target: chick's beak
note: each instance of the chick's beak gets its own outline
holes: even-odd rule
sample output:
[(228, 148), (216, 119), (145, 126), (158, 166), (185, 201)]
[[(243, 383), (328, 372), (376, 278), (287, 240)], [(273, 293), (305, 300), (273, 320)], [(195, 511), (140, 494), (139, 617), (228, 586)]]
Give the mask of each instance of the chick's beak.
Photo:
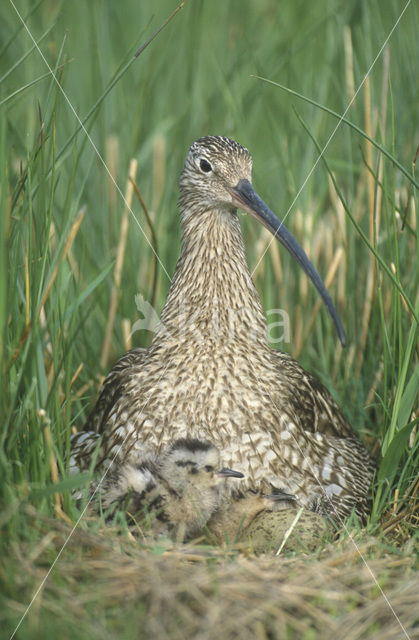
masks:
[(223, 477), (244, 478), (244, 474), (240, 472), (224, 467), (215, 473), (217, 476), (222, 478)]
[(275, 491), (277, 492), (270, 494), (266, 495), (265, 493), (264, 498), (272, 502), (289, 501), (295, 501), (297, 500), (297, 496), (293, 494), (290, 494), (284, 491), (278, 490)]

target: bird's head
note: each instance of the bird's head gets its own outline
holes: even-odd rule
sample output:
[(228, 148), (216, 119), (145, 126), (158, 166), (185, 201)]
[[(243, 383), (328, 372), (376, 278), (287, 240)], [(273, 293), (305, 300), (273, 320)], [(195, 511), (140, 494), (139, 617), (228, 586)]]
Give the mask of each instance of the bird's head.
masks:
[(220, 452), (210, 441), (188, 438), (183, 438), (175, 441), (167, 452), (161, 456), (160, 465), (160, 472), (167, 482), (172, 490), (180, 496), (188, 496), (199, 504), (211, 495), (215, 496), (219, 494), (223, 483), (226, 478), (244, 478), (243, 474), (220, 466)]
[(252, 164), (252, 157), (247, 149), (231, 139), (220, 136), (206, 136), (193, 143), (189, 150), (180, 179), (180, 195), (179, 204), (182, 211), (191, 209), (196, 212), (218, 209), (226, 209), (232, 212), (237, 209), (232, 189), (240, 180), (245, 179), (251, 182)]
[(247, 149), (231, 139), (221, 136), (206, 136), (193, 143), (189, 150), (181, 176), (179, 205), (182, 215), (183, 224), (190, 229), (196, 229), (203, 217), (208, 220), (208, 212), (217, 211), (225, 214), (228, 219), (235, 215), (239, 207), (264, 225), (285, 247), (297, 261), (312, 281), (320, 294), (332, 318), (342, 345), (346, 345), (346, 336), (336, 310), (325, 286), (315, 268), (304, 251), (288, 230), (257, 194), (251, 183), (252, 157)]

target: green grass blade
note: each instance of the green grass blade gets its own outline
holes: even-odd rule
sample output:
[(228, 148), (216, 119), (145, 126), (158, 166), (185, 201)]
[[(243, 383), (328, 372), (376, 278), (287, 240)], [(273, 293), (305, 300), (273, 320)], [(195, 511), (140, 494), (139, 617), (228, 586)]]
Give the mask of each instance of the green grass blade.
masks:
[(260, 76), (255, 75), (254, 77), (267, 83), (275, 86), (315, 106), (338, 119), (350, 127), (371, 143), (400, 170), (417, 189), (419, 189), (419, 184), (414, 177), (394, 156), (375, 140), (359, 127), (349, 120), (328, 107), (281, 84)]
[(391, 281), (395, 286), (403, 297), (417, 324), (418, 320), (417, 312), (400, 282), (396, 277), (375, 248), (369, 240), (366, 234), (356, 220), (347, 204), (342, 192), (337, 183), (335, 176), (331, 170), (320, 145), (313, 135), (301, 116), (294, 110), (302, 125), (312, 140), (332, 181), (334, 187), (348, 217), (365, 244), (374, 256)]

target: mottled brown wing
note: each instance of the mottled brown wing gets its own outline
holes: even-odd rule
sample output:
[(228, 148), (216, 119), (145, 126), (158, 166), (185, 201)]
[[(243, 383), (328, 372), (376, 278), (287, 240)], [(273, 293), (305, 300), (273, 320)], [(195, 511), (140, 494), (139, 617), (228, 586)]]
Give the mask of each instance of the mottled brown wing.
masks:
[[(96, 404), (82, 430), (71, 435), (70, 446), (71, 451), (70, 462), (70, 471), (74, 473), (88, 469), (90, 465), (92, 456), (98, 445), (109, 415), (122, 392), (127, 380), (130, 376), (130, 371), (134, 365), (141, 364), (147, 349), (137, 348), (126, 352), (116, 363), (104, 381)], [(101, 448), (99, 459), (103, 456)]]
[(130, 376), (130, 369), (134, 366), (140, 365), (146, 355), (147, 350), (143, 348), (135, 348), (124, 354), (115, 364), (105, 379), (95, 406), (91, 412), (84, 428), (85, 431), (92, 431), (96, 433), (101, 434), (106, 423), (109, 415), (115, 403), (121, 395), (124, 385)]
[(302, 427), (309, 432), (316, 432), (341, 437), (349, 437), (354, 435), (349, 423), (342, 413), (340, 408), (326, 388), (312, 375), (304, 370), (290, 355), (280, 351), (273, 351), (274, 358), (282, 378), (285, 371), (289, 382), (290, 396), (289, 400), (300, 420)]

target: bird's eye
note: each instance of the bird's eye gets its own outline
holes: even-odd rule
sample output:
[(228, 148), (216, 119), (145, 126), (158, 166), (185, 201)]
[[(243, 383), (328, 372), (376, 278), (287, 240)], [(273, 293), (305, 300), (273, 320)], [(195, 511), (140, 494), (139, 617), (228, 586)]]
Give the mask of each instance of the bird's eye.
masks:
[(212, 472), (214, 471), (214, 467), (210, 465), (206, 465), (205, 468), (206, 471), (208, 472)]
[(203, 158), (201, 158), (200, 161), (200, 168), (204, 173), (208, 173), (212, 171), (212, 167), (210, 163), (206, 160)]

